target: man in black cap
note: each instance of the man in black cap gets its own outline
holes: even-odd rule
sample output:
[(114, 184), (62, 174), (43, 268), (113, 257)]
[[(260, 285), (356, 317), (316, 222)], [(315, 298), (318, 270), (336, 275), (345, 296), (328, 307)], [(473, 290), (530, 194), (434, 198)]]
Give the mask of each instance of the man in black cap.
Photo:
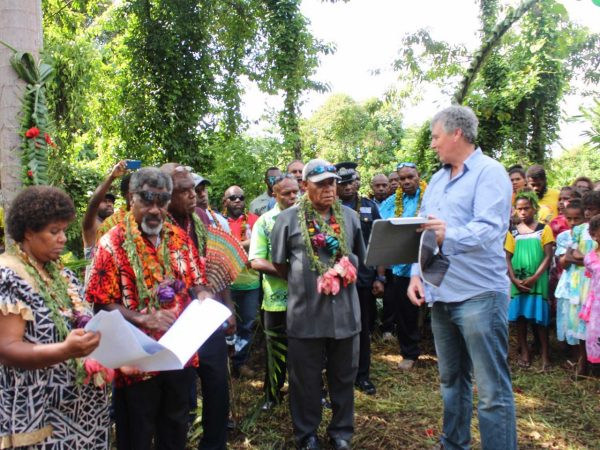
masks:
[[(360, 260), (358, 272), (357, 288), (361, 314), (361, 324), (359, 362), (359, 366), (355, 384), (358, 389), (369, 395), (375, 395), (376, 389), (369, 376), (370, 368), (370, 333), (376, 313), (376, 296), (383, 295), (385, 279), (385, 267), (374, 268), (365, 266)], [(358, 195), (356, 180), (357, 176), (356, 168), (358, 164), (351, 162), (336, 163), (339, 177), (337, 181), (337, 194), (343, 205), (355, 211), (360, 220), (361, 230), (365, 244), (369, 242), (374, 220), (381, 218), (376, 204), (371, 200)]]

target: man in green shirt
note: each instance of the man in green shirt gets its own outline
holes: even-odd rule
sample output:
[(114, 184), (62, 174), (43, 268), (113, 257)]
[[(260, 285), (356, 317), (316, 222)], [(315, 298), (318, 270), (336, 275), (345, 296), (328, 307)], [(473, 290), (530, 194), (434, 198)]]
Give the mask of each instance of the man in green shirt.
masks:
[(280, 391), (285, 381), (286, 368), (285, 355), (281, 350), (283, 344), (287, 349), (286, 326), (287, 294), (288, 290), (287, 281), (280, 278), (271, 261), (271, 242), (270, 237), (271, 231), (280, 212), (294, 205), (299, 191), (299, 184), (291, 173), (276, 178), (273, 188), (276, 204), (272, 209), (261, 216), (255, 224), (252, 233), (249, 254), (252, 268), (262, 273), (263, 300), (262, 308), (265, 312), (264, 317), (267, 346), (270, 350), (267, 354), (267, 367), (264, 386), (265, 396), (265, 402), (262, 407), (263, 412), (269, 410), (281, 401)]

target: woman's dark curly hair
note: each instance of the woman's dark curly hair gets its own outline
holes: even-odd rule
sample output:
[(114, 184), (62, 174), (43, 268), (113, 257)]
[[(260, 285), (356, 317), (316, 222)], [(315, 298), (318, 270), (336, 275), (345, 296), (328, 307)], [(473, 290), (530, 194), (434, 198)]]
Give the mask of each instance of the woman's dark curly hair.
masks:
[(23, 242), (26, 230), (37, 232), (45, 228), (48, 224), (60, 221), (70, 221), (74, 219), (75, 215), (75, 208), (72, 199), (64, 192), (57, 188), (49, 186), (32, 186), (25, 189), (18, 194), (12, 203), (6, 221), (6, 232), (17, 242)]

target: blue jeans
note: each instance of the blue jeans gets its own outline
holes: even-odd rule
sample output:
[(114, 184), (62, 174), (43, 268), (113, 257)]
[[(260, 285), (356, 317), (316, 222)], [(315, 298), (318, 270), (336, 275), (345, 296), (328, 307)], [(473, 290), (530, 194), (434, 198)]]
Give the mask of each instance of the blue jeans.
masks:
[(437, 354), (444, 408), (442, 442), (445, 449), (449, 450), (470, 448), (471, 435), (470, 430), (473, 403), (472, 392), (472, 374), (474, 373), (478, 391), (478, 415), (482, 450), (509, 450), (517, 448), (515, 409), (510, 373), (507, 360), (508, 344), (508, 327), (507, 314), (509, 299), (507, 294), (498, 292), (488, 292), (459, 303), (449, 303), (437, 302), (432, 305), (432, 326)]
[(235, 290), (231, 289), (231, 296), (236, 308), (237, 334), (236, 347), (236, 352), (232, 359), (234, 368), (238, 368), (245, 363), (248, 357), (248, 352), (252, 342), (254, 325), (259, 311), (260, 288), (246, 290)]

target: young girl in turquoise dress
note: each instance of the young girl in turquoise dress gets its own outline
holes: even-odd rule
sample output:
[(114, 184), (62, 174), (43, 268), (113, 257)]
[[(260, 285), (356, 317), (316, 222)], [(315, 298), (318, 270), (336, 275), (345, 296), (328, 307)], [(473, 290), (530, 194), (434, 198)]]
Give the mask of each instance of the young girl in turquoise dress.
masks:
[[(585, 219), (583, 204), (581, 199), (572, 199), (564, 209), (564, 216), (569, 228), (569, 229), (560, 233), (557, 237), (555, 255), (558, 265), (562, 270), (555, 292), (555, 297), (557, 302), (556, 317), (556, 325), (557, 339), (560, 341), (566, 341), (569, 346), (580, 346), (579, 353), (585, 352), (585, 342), (579, 340), (571, 329), (569, 323), (575, 320), (579, 323), (578, 312), (572, 307), (571, 298), (576, 298), (579, 304), (579, 295), (578, 286), (572, 284), (573, 273), (580, 270), (580, 267), (567, 261), (566, 255), (568, 250), (572, 247), (573, 228), (584, 223)], [(574, 318), (572, 313), (576, 313)]]
[(542, 361), (542, 369), (548, 368), (550, 362), (549, 357), (547, 328), (549, 324), (550, 311), (548, 301), (548, 269), (552, 259), (554, 239), (551, 228), (536, 221), (538, 205), (535, 193), (528, 191), (522, 191), (516, 194), (515, 203), (515, 211), (520, 220), (519, 224), (511, 226), (506, 238), (505, 247), (507, 258), (509, 276), (512, 281), (508, 320), (517, 323), (519, 350), (519, 357), (518, 362), (520, 367), (530, 367), (531, 357), (527, 343), (527, 331), (528, 323), (532, 322), (540, 340)]
[[(571, 248), (566, 253), (565, 260), (578, 268), (572, 272), (570, 281), (571, 289), (569, 319), (567, 332), (581, 341), (577, 370), (577, 374), (586, 374), (588, 370), (586, 346), (585, 342), (587, 333), (586, 328), (586, 322), (580, 318), (581, 311), (588, 298), (591, 274), (584, 267), (584, 256), (595, 249), (597, 245), (590, 235), (588, 222), (573, 228)], [(600, 191), (591, 191), (584, 194), (583, 199), (584, 214), (587, 221), (600, 213)]]
[(580, 317), (586, 322), (586, 340), (587, 360), (591, 363), (600, 363), (600, 253), (600, 215), (594, 215), (589, 222), (589, 234), (596, 243), (596, 249), (591, 251), (585, 255), (584, 260), (585, 267), (591, 276), (591, 281), (587, 299), (580, 313)]

